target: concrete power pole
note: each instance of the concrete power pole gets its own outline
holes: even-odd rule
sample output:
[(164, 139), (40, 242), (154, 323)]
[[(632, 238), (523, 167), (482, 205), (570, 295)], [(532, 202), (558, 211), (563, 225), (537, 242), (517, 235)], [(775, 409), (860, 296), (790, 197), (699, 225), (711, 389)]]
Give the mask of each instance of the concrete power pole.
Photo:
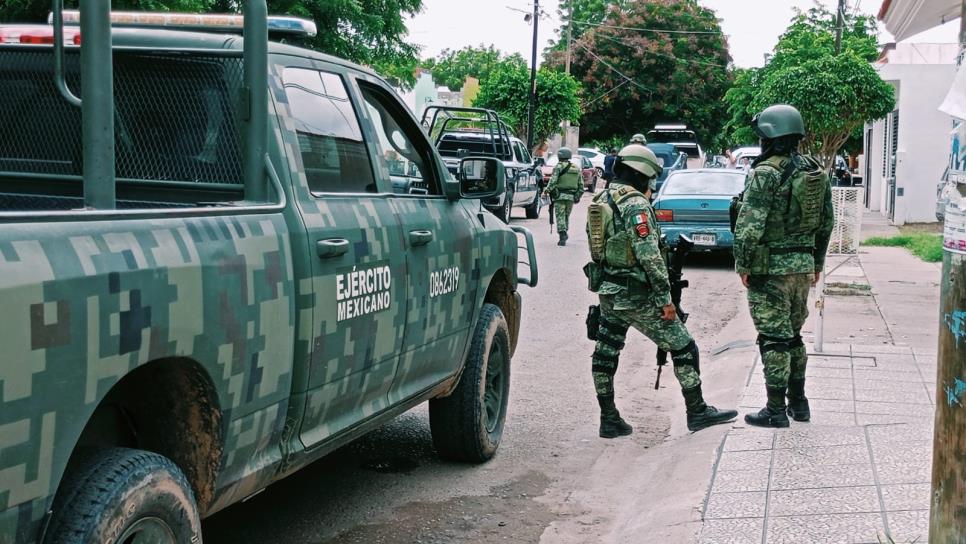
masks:
[(839, 0), (838, 4), (837, 15), (835, 47), (835, 54), (838, 55), (841, 50), (841, 40), (843, 31), (845, 4), (845, 0)]
[(527, 135), (528, 151), (533, 152), (534, 146), (534, 120), (536, 104), (536, 66), (537, 54), (538, 32), (538, 24), (540, 15), (539, 0), (534, 0), (534, 8), (532, 20), (533, 24), (531, 67), (529, 98), (528, 109), (528, 126)]
[[(930, 543), (966, 542), (966, 511), (963, 506), (966, 502), (966, 463), (962, 457), (966, 447), (966, 348), (966, 344), (959, 341), (966, 328), (966, 269), (966, 255), (944, 250), (941, 284), (940, 320), (935, 423), (934, 434), (929, 539)], [(963, 56), (966, 52), (966, 0), (962, 0), (960, 39), (960, 66), (964, 63)], [(966, 205), (966, 185), (961, 180), (953, 197), (958, 197), (960, 209), (956, 211), (957, 216), (963, 214), (962, 207)], [(952, 219), (947, 215), (947, 223)]]
[[(568, 2), (567, 29), (567, 36), (565, 58), (565, 73), (570, 76), (571, 70), (572, 42), (573, 8), (573, 3), (572, 0)], [(570, 131), (570, 120), (564, 120), (563, 125), (562, 146), (566, 146), (570, 143), (567, 141)]]

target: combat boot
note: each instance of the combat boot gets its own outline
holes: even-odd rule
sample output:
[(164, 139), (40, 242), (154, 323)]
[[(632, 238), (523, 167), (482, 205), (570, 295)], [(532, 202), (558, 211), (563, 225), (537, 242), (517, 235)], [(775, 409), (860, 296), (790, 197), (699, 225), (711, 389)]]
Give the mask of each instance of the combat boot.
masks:
[(786, 387), (766, 387), (768, 400), (767, 405), (756, 414), (746, 414), (744, 417), (745, 422), (750, 425), (760, 427), (787, 428), (790, 424), (786, 412), (785, 401)]
[(559, 231), (558, 234), (559, 235), (558, 246), (565, 246), (567, 241), (568, 237), (567, 233), (564, 231)]
[(715, 425), (729, 422), (735, 419), (738, 414), (736, 410), (720, 410), (705, 403), (700, 384), (698, 386), (687, 390), (681, 389), (685, 400), (687, 415), (687, 426), (690, 431), (697, 431)]
[(801, 422), (808, 422), (810, 419), (810, 410), (808, 400), (805, 396), (804, 392), (805, 378), (800, 379), (790, 379), (788, 386), (787, 397), (788, 403), (786, 413), (796, 421)]
[(627, 423), (621, 418), (620, 414), (615, 405), (613, 395), (602, 396), (598, 395), (598, 402), (601, 410), (599, 436), (603, 438), (614, 438), (631, 434), (633, 430), (632, 426)]

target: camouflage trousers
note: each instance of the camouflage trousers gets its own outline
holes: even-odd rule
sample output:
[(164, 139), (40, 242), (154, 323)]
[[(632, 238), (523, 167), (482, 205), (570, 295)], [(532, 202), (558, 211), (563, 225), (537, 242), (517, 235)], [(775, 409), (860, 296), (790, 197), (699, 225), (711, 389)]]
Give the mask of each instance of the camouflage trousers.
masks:
[(660, 348), (672, 354), (675, 375), (682, 388), (686, 390), (695, 388), (701, 384), (698, 368), (694, 360), (696, 349), (692, 351), (688, 349), (694, 341), (681, 320), (665, 321), (661, 319), (661, 308), (654, 306), (643, 306), (633, 309), (614, 309), (614, 295), (599, 295), (601, 314), (597, 340), (592, 360), (592, 370), (597, 396), (614, 395), (613, 379), (617, 369), (620, 352), (625, 344), (626, 333), (631, 326), (651, 340)]
[(569, 228), (569, 220), (574, 204), (573, 200), (559, 199), (554, 201), (554, 212), (557, 232), (567, 232)]
[(812, 274), (750, 276), (747, 294), (751, 315), (758, 333), (759, 350), (761, 351), (766, 387), (783, 388), (787, 387), (789, 379), (804, 379), (807, 361), (806, 350), (801, 338), (800, 333), (808, 315), (807, 300), (813, 278)]

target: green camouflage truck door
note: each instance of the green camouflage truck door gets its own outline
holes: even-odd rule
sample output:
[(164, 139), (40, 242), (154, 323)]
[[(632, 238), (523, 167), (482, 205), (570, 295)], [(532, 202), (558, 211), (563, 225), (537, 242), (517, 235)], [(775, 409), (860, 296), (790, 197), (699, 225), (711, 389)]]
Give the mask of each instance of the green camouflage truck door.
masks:
[(398, 402), (424, 391), (457, 371), (462, 363), (457, 355), (463, 352), (474, 311), (479, 278), (470, 276), (475, 272), (472, 261), (475, 219), (468, 215), (462, 202), (448, 200), (442, 193), (442, 171), (433, 159), (433, 148), (403, 105), (381, 87), (359, 82), (368, 119), (372, 124), (381, 156), (396, 159), (375, 170), (388, 178), (396, 190), (392, 206), (402, 225), (402, 233), (407, 249), (407, 290), (409, 305), (400, 364), (390, 395), (390, 402)]
[(312, 271), (311, 290), (313, 297), (313, 337), (306, 408), (301, 434), (303, 443), (308, 447), (385, 408), (404, 332), (406, 312), (405, 259), (400, 228), (386, 194), (380, 195), (358, 118), (341, 75), (310, 69), (291, 67), (283, 69), (285, 96), (276, 99), (287, 101), (291, 117), (287, 121), (297, 133), (298, 149), (287, 152), (299, 155), (299, 168), (293, 172), (296, 198), (307, 230)]

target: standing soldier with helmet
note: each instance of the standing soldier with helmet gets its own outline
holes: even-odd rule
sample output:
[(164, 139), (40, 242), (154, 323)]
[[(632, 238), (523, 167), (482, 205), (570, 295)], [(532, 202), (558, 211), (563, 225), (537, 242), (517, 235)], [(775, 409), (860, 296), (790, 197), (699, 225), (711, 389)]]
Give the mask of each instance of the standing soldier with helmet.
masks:
[(572, 152), (568, 147), (562, 147), (557, 151), (558, 163), (554, 169), (546, 190), (552, 201), (559, 239), (558, 246), (565, 246), (568, 239), (569, 219), (574, 203), (578, 201), (583, 191), (582, 175), (580, 169), (571, 162)]
[(767, 108), (753, 118), (752, 128), (761, 139), (762, 154), (753, 163), (737, 215), (734, 251), (737, 272), (746, 288), (750, 312), (757, 330), (767, 393), (767, 405), (756, 414), (746, 414), (747, 424), (764, 427), (789, 427), (788, 414), (797, 421), (808, 421), (811, 415), (804, 391), (807, 355), (800, 332), (808, 314), (806, 298), (822, 272), (834, 221), (829, 178), (821, 164), (812, 158), (798, 153), (798, 144), (805, 135), (804, 123), (798, 110), (788, 105), (775, 105)]
[(633, 428), (623, 420), (615, 405), (613, 380), (629, 326), (637, 329), (663, 349), (671, 353), (676, 377), (681, 385), (686, 407), (688, 428), (693, 431), (735, 419), (737, 411), (719, 410), (705, 403), (701, 387), (698, 347), (677, 315), (672, 301), (666, 263), (662, 253), (661, 233), (650, 204), (650, 198), (662, 168), (653, 152), (642, 145), (632, 144), (621, 149), (614, 167), (615, 177), (608, 187), (597, 194), (588, 209), (587, 230), (592, 260), (585, 267), (590, 289), (599, 295), (599, 324), (593, 328), (594, 311), (589, 320), (589, 334), (597, 340), (592, 360), (592, 371), (601, 414), (600, 437), (609, 438), (631, 434)]
[(630, 138), (629, 144), (637, 144), (642, 146), (647, 144), (647, 141), (644, 135), (640, 133), (636, 133)]

